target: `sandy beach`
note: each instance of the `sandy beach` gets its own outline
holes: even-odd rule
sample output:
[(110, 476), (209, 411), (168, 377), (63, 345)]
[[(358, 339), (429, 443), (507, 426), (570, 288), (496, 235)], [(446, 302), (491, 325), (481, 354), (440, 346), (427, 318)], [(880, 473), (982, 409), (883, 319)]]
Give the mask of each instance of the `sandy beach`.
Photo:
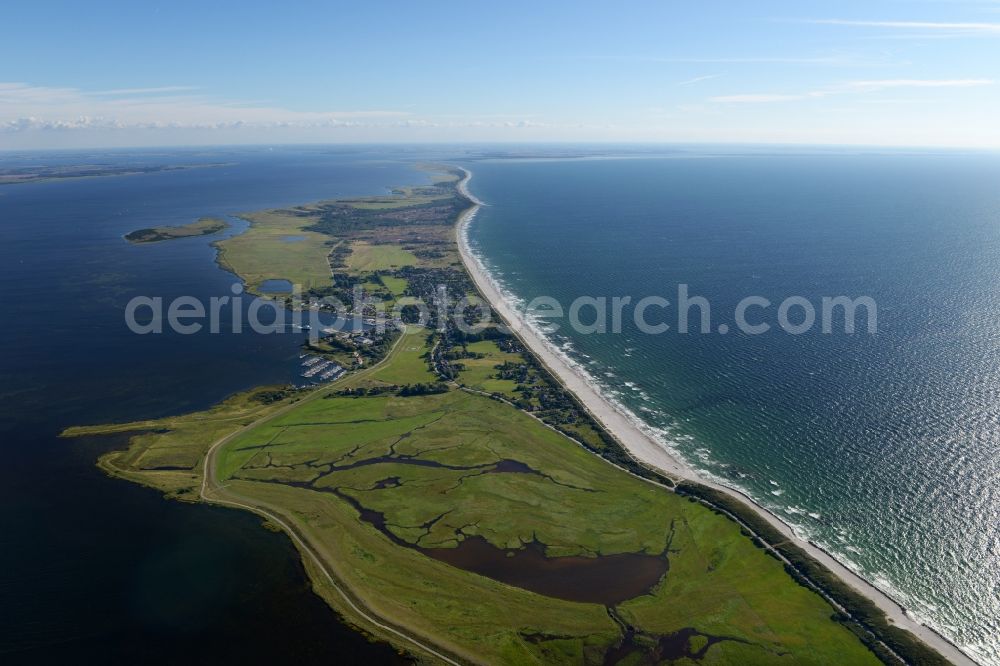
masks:
[(690, 480), (723, 492), (743, 502), (816, 560), (820, 562), (858, 592), (871, 600), (882, 610), (893, 624), (911, 632), (955, 664), (975, 666), (976, 662), (931, 628), (909, 616), (900, 605), (866, 580), (843, 565), (826, 551), (796, 535), (791, 526), (738, 490), (717, 484), (703, 477), (671, 453), (638, 423), (613, 405), (564, 354), (525, 320), (522, 314), (507, 300), (484, 266), (471, 250), (467, 241), (467, 228), (484, 204), (467, 190), (472, 173), (464, 169), (465, 175), (457, 187), (475, 205), (462, 214), (457, 225), (457, 239), (463, 263), (482, 294), (520, 339), (568, 390), (573, 392), (586, 409), (615, 437), (636, 460), (672, 478)]

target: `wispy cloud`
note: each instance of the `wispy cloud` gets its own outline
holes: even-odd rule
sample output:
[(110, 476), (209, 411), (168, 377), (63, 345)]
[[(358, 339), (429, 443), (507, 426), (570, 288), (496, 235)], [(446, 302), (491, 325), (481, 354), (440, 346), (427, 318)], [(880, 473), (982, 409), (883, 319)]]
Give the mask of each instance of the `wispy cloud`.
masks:
[(93, 91), (85, 94), (100, 96), (142, 95), (157, 95), (182, 92), (192, 92), (200, 89), (192, 86), (163, 86), (161, 87), (133, 88), (128, 88), (97, 91)]
[(853, 81), (801, 93), (784, 94), (766, 93), (737, 94), (711, 97), (708, 101), (718, 103), (767, 103), (799, 101), (853, 93), (867, 93), (890, 89), (915, 88), (969, 88), (995, 85), (996, 81), (989, 79), (909, 79), (865, 80)]
[(354, 126), (407, 119), (411, 113), (397, 110), (336, 110), (309, 112), (291, 110), (268, 105), (219, 100), (200, 95), (185, 94), (198, 89), (187, 86), (176, 86), (88, 91), (72, 88), (37, 86), (16, 82), (0, 82), (0, 127), (12, 131), (35, 129), (126, 128), (317, 127)]
[(713, 74), (711, 75), (706, 75), (697, 77), (682, 81), (676, 84), (678, 86), (687, 86), (695, 84), (701, 82), (714, 79), (719, 78), (723, 76), (722, 74)]
[(811, 95), (805, 94), (772, 94), (763, 93), (759, 94), (738, 94), (732, 95), (716, 96), (709, 98), (709, 102), (722, 103), (733, 103), (737, 104), (748, 103), (768, 103), (794, 101), (806, 99)]
[(914, 31), (937, 31), (957, 35), (1000, 35), (1000, 23), (990, 22), (930, 22), (922, 21), (866, 20), (828, 19), (808, 19), (800, 22), (815, 24), (878, 28)]
[(124, 140), (131, 136), (140, 145), (149, 143), (138, 138), (159, 130), (173, 132), (222, 130), (226, 133), (211, 136), (229, 136), (239, 132), (244, 136), (337, 136), (376, 139), (392, 136), (404, 141), (433, 131), (446, 135), (458, 131), (504, 132), (503, 136), (519, 136), (561, 126), (525, 116), (486, 115), (482, 116), (421, 117), (411, 111), (382, 109), (295, 111), (259, 102), (220, 100), (204, 95), (187, 94), (199, 89), (186, 86), (85, 91), (80, 89), (37, 86), (16, 82), (0, 82), (0, 132), (10, 137), (18, 133), (20, 140), (62, 133), (57, 140), (61, 146), (69, 139), (65, 133), (72, 132), (75, 140), (86, 135), (109, 137), (111, 132)]
[(613, 55), (596, 55), (582, 56), (586, 60), (663, 63), (672, 64), (792, 64), (813, 65), (829, 65), (842, 66), (886, 64), (882, 62), (876, 62), (851, 55), (805, 56), (673, 56), (629, 54), (615, 54)]
[(975, 79), (968, 78), (962, 79), (925, 80), (921, 79), (902, 79), (855, 81), (844, 84), (846, 88), (858, 90), (879, 90), (889, 88), (959, 88), (977, 87), (995, 85), (995, 81), (991, 79)]
[(826, 57), (781, 57), (760, 56), (756, 57), (648, 57), (640, 59), (657, 62), (705, 64), (817, 64), (840, 65), (849, 62), (847, 58), (834, 56)]

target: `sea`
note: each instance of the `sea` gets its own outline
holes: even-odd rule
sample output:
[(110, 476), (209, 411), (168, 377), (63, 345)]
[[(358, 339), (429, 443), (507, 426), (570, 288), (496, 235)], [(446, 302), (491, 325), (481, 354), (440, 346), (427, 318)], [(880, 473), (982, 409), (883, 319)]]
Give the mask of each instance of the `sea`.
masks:
[[(1000, 665), (1000, 154), (970, 152), (691, 147), (613, 155), (599, 152), (469, 160), (471, 191), (484, 202), (468, 232), (470, 244), (506, 292), (561, 351), (616, 403), (701, 474), (742, 490), (899, 601), (911, 615), (929, 624), (983, 664)], [(843, 308), (824, 313), (824, 299), (863, 299), (850, 334)], [(632, 299), (615, 326), (613, 298)], [(641, 299), (649, 299), (641, 320), (634, 318)], [(687, 332), (682, 332), (681, 309), (688, 313)]]
[[(1000, 662), (1000, 156), (983, 153), (677, 146), (257, 146), (225, 148), (0, 153), (0, 168), (40, 165), (199, 166), (131, 175), (0, 185), (0, 290), (8, 313), (0, 330), (0, 659), (4, 664), (78, 661), (112, 663), (238, 662), (395, 663), (400, 657), (345, 626), (311, 589), (293, 545), (245, 512), (164, 500), (158, 492), (105, 476), (93, 465), (101, 452), (125, 445), (122, 438), (59, 439), (58, 432), (70, 425), (129, 421), (200, 410), (253, 385), (299, 382), (302, 331), (266, 335), (243, 332), (137, 335), (125, 326), (124, 309), (132, 297), (229, 296), (239, 279), (217, 266), (212, 241), (246, 228), (238, 213), (338, 197), (387, 193), (392, 187), (427, 182), (414, 165), (428, 160), (461, 164), (475, 173), (470, 189), (486, 202), (469, 230), (470, 241), (513, 300), (524, 303), (545, 295), (568, 309), (577, 297), (660, 297), (646, 312), (666, 333), (641, 332), (625, 307), (620, 331), (586, 332), (564, 324), (546, 334), (616, 402), (700, 472), (745, 491), (875, 583), (986, 665)], [(133, 246), (121, 237), (138, 228), (189, 223), (203, 216), (224, 217), (233, 225), (220, 235)], [(863, 316), (849, 335), (836, 317), (829, 333), (822, 331), (822, 298), (868, 297), (877, 305), (877, 330), (870, 334)], [(680, 284), (710, 305), (711, 331), (680, 333), (674, 317)], [(793, 296), (786, 318), (800, 324), (807, 304), (814, 304), (816, 326), (793, 335), (780, 327), (778, 307)], [(767, 333), (746, 333), (736, 324), (735, 309), (746, 297), (758, 297), (745, 319), (772, 325)], [(594, 308), (580, 308), (581, 320), (594, 319)], [(701, 323), (695, 307), (689, 327)]]
[[(0, 289), (6, 313), (0, 336), (0, 663), (393, 663), (401, 660), (388, 645), (374, 644), (344, 624), (312, 590), (295, 549), (287, 537), (262, 529), (260, 519), (244, 512), (164, 500), (159, 492), (107, 477), (94, 466), (101, 452), (126, 444), (123, 438), (61, 439), (56, 436), (67, 426), (152, 418), (204, 409), (233, 393), (259, 385), (302, 382), (299, 355), (304, 333), (236, 334), (223, 318), (221, 333), (136, 335), (125, 324), (125, 306), (135, 296), (159, 298), (232, 296), (238, 278), (216, 266), (212, 241), (245, 228), (237, 213), (337, 197), (388, 193), (393, 186), (425, 182), (405, 148), (246, 148), (0, 153), (0, 168), (62, 165), (203, 167), (123, 176), (85, 178), (0, 186)], [(223, 234), (144, 245), (130, 245), (121, 236), (138, 228), (191, 223), (202, 216), (222, 216), (234, 225)]]

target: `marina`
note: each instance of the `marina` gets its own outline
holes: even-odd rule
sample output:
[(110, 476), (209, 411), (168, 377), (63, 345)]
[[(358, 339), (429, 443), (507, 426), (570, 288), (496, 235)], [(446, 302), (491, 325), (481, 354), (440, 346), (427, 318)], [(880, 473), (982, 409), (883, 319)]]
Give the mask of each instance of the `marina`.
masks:
[(302, 378), (311, 379), (315, 378), (321, 381), (331, 381), (338, 378), (346, 372), (343, 367), (331, 360), (325, 359), (319, 356), (308, 356), (303, 360), (302, 365), (305, 369), (301, 374)]

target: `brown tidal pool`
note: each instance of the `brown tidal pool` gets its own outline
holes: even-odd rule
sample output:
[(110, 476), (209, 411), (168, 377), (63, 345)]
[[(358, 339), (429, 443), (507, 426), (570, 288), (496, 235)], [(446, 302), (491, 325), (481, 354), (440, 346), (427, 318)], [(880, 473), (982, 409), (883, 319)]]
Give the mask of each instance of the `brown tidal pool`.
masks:
[(590, 557), (578, 556), (546, 557), (544, 545), (536, 542), (517, 550), (502, 549), (490, 544), (484, 537), (468, 537), (455, 548), (420, 548), (421, 552), (435, 559), (498, 581), (548, 596), (573, 601), (616, 605), (624, 601), (644, 594), (657, 584), (670, 567), (666, 556), (629, 553)]

